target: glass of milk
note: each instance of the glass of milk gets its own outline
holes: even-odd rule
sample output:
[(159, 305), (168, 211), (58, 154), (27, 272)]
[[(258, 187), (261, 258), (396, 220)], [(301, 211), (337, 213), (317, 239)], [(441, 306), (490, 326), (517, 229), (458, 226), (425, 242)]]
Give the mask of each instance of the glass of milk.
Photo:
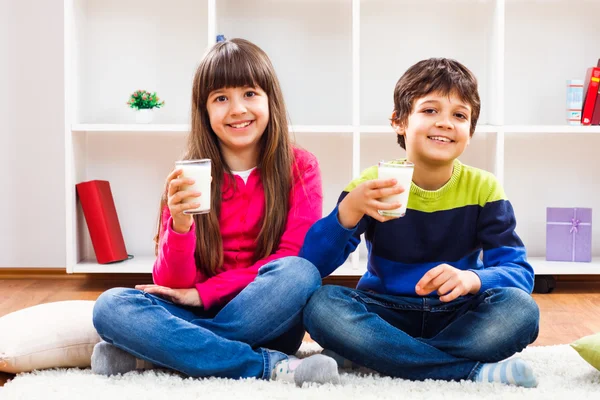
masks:
[(182, 185), (181, 190), (190, 190), (202, 193), (200, 197), (189, 197), (184, 199), (182, 203), (187, 203), (200, 202), (200, 207), (193, 209), (185, 210), (183, 214), (204, 214), (210, 212), (211, 204), (211, 159), (200, 159), (198, 160), (190, 160), (176, 161), (175, 166), (183, 171), (181, 175), (182, 177), (194, 179), (195, 183), (191, 185)]
[(387, 162), (381, 161), (378, 166), (378, 179), (385, 179), (394, 178), (397, 180), (397, 184), (401, 186), (405, 189), (402, 193), (388, 196), (381, 199), (380, 200), (385, 203), (400, 203), (401, 207), (391, 210), (379, 210), (379, 213), (384, 216), (401, 217), (405, 216), (411, 185), (414, 168), (414, 164), (405, 160), (396, 160)]

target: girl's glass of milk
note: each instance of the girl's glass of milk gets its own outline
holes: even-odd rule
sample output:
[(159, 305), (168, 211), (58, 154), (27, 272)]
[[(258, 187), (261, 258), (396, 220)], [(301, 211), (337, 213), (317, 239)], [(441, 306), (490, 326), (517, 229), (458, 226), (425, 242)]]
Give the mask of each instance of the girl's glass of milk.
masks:
[(200, 197), (189, 197), (183, 200), (183, 203), (187, 203), (200, 202), (200, 207), (184, 211), (185, 214), (204, 214), (210, 212), (211, 204), (211, 159), (201, 159), (199, 160), (190, 160), (176, 161), (176, 167), (182, 170), (182, 177), (194, 179), (195, 183), (191, 185), (183, 185), (180, 190), (190, 190), (202, 193)]
[(405, 189), (402, 193), (388, 196), (381, 199), (380, 200), (385, 203), (400, 203), (402, 207), (391, 210), (379, 210), (380, 215), (398, 217), (403, 217), (406, 212), (409, 196), (414, 168), (414, 164), (405, 160), (396, 160), (387, 162), (381, 161), (378, 166), (378, 179), (385, 179), (394, 178), (397, 180), (397, 184), (401, 186)]

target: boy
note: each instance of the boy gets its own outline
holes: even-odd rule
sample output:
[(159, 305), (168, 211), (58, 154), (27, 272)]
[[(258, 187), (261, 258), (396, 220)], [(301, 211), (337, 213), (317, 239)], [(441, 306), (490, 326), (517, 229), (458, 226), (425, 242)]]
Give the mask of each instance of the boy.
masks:
[[(513, 210), (500, 185), (492, 174), (460, 163), (457, 158), (462, 154), (474, 133), (480, 109), (476, 77), (458, 61), (446, 59), (428, 59), (414, 65), (398, 80), (394, 93), (394, 109), (391, 120), (399, 143), (414, 166), (413, 182), (410, 188), (398, 187), (394, 179), (377, 180), (377, 167), (371, 167), (348, 185), (332, 213), (319, 221), (309, 230), (300, 255), (315, 264), (323, 277), (333, 272), (357, 247), (364, 232), (369, 252), (367, 270), (355, 289), (328, 285), (321, 288), (313, 295), (304, 311), (304, 324), (312, 338), (327, 350), (323, 353), (333, 356), (340, 366), (354, 363), (391, 376), (414, 380), (426, 379), (492, 381), (534, 388), (537, 382), (530, 365), (517, 358), (498, 363), (534, 342), (538, 334), (539, 310), (530, 295), (534, 279), (533, 270), (526, 260), (525, 247), (515, 232), (516, 223)], [(401, 218), (384, 217), (377, 211), (395, 209), (401, 205), (382, 203), (380, 198), (410, 189), (407, 213)]]

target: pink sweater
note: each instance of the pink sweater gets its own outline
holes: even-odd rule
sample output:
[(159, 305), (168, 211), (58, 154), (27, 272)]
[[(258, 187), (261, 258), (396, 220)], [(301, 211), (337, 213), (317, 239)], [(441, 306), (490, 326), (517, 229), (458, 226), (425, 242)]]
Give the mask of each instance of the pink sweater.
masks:
[(224, 305), (246, 287), (256, 276), (259, 268), (269, 262), (284, 257), (298, 255), (305, 236), (312, 224), (322, 217), (322, 186), (319, 166), (316, 157), (307, 151), (295, 148), (294, 153), (297, 166), (294, 176), (288, 218), (279, 246), (274, 253), (253, 263), (254, 242), (260, 232), (265, 206), (264, 190), (258, 169), (253, 170), (245, 184), (241, 177), (234, 175), (239, 190), (233, 192), (229, 176), (225, 175), (223, 189), (221, 214), (219, 218), (224, 252), (224, 263), (215, 276), (208, 278), (197, 270), (194, 258), (196, 244), (195, 225), (185, 234), (178, 234), (172, 228), (172, 220), (168, 207), (163, 209), (158, 255), (153, 268), (153, 279), (155, 284), (175, 288), (191, 288), (196, 286), (205, 309)]

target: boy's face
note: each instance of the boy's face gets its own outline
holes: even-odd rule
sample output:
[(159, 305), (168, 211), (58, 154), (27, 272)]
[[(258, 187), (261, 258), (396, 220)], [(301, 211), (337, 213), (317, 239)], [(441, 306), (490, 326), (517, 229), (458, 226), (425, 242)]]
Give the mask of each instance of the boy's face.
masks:
[(423, 163), (437, 165), (445, 165), (450, 164), (461, 155), (470, 142), (471, 106), (463, 102), (455, 94), (443, 95), (436, 93), (431, 93), (421, 98), (416, 99), (413, 105), (413, 110), (409, 116), (405, 127), (395, 126), (396, 132), (405, 135), (405, 143), (408, 160), (417, 163)]

